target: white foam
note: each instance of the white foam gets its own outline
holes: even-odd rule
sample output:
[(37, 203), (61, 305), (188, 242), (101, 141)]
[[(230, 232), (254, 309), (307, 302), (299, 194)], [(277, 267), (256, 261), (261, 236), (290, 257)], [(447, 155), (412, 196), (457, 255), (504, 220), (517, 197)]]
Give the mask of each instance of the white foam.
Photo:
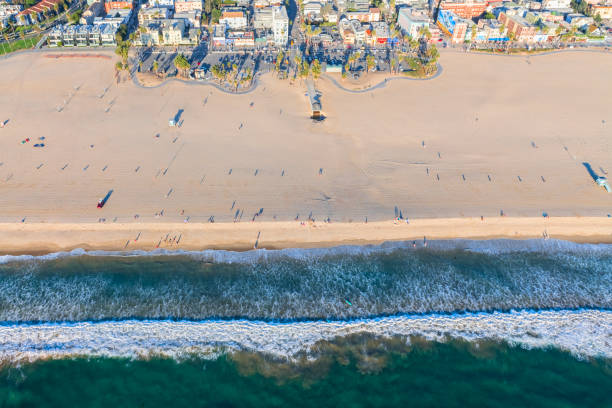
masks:
[(488, 339), (506, 341), (529, 348), (554, 347), (569, 351), (577, 356), (612, 358), (612, 311), (600, 310), (525, 311), (504, 313), (481, 313), (454, 315), (399, 316), (349, 321), (322, 321), (275, 323), (242, 320), (226, 321), (118, 321), (67, 323), (14, 324), (0, 325), (0, 362), (34, 361), (38, 359), (57, 358), (77, 355), (115, 357), (138, 357), (154, 354), (180, 358), (186, 354), (208, 355), (219, 351), (248, 350), (290, 358), (300, 351), (307, 351), (318, 341), (363, 332), (383, 336), (405, 336), (418, 335), (430, 340), (444, 341), (448, 337), (472, 341)]
[[(67, 257), (88, 256), (129, 257), (162, 256), (189, 256), (202, 261), (220, 263), (249, 263), (264, 260), (273, 260), (279, 258), (289, 258), (302, 260), (325, 256), (344, 255), (367, 255), (388, 253), (400, 249), (413, 249), (413, 241), (400, 241), (396, 242), (386, 242), (380, 245), (372, 245), (358, 246), (350, 245), (325, 248), (293, 248), (274, 250), (259, 249), (241, 252), (222, 250), (191, 251), (158, 249), (151, 251), (136, 250), (132, 251), (88, 251), (79, 248), (68, 252), (57, 252), (39, 256), (27, 255), (0, 255), (0, 264), (13, 262), (44, 261)], [(545, 240), (540, 239), (518, 240), (505, 239), (483, 240), (471, 240), (457, 239), (455, 240), (436, 240), (428, 241), (427, 249), (444, 251), (451, 250), (464, 250), (472, 252), (491, 254), (499, 254), (517, 252), (532, 252), (545, 253), (568, 252), (586, 254), (612, 254), (612, 244), (587, 244), (553, 239)], [(421, 242), (417, 242), (417, 248), (422, 248)]]

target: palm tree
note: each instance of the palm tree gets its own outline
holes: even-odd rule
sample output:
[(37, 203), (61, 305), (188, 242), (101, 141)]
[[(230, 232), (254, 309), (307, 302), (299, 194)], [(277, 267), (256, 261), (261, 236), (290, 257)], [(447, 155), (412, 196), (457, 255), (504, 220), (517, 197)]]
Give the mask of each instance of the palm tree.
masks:
[(315, 80), (318, 79), (321, 74), (321, 65), (318, 59), (315, 59), (312, 63), (310, 68), (312, 72), (313, 76)]
[(156, 74), (158, 73), (159, 65), (157, 61), (154, 61), (153, 64), (153, 70)]
[(311, 25), (306, 25), (304, 35), (305, 33), (306, 41), (306, 48), (308, 49), (310, 45), (310, 41), (313, 37), (318, 35), (321, 33), (321, 29), (318, 27), (314, 29), (313, 29)]
[(4, 33), (3, 35), (5, 40), (8, 44), (9, 48), (9, 52), (12, 52), (11, 45), (9, 39), (8, 33)]
[(349, 68), (352, 69), (354, 62), (355, 64), (356, 58), (355, 54), (351, 54), (348, 58), (348, 60)]
[(374, 56), (370, 55), (369, 54), (366, 58), (366, 69), (368, 73), (375, 65), (376, 65)]
[(186, 72), (190, 69), (190, 64), (187, 59), (183, 54), (179, 54), (175, 57), (174, 62), (174, 64), (177, 69), (184, 77)]

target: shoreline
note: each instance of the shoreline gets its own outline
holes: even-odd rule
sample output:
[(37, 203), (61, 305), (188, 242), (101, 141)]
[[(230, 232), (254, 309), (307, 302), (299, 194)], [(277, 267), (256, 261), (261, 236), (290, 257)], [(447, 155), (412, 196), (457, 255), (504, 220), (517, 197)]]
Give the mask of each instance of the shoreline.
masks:
[(231, 223), (10, 223), (0, 223), (0, 255), (42, 255), (57, 252), (65, 252), (77, 249), (115, 251), (152, 250), (221, 250), (244, 251), (254, 249), (319, 248), (346, 245), (376, 245), (392, 241), (416, 241), (421, 246), (425, 236), (428, 240), (459, 239), (477, 240), (498, 239), (536, 239), (545, 237), (579, 243), (612, 243), (612, 219), (605, 217), (499, 217), (482, 219), (475, 218), (451, 218), (411, 219), (408, 225), (405, 220), (362, 223), (265, 222)]

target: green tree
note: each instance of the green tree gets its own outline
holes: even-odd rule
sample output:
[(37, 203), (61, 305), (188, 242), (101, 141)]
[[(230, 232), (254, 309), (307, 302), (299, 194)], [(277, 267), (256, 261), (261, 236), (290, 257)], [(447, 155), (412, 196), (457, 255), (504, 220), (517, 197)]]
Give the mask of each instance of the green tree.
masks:
[(156, 73), (158, 73), (159, 67), (159, 65), (157, 61), (154, 61), (153, 64), (153, 71)]
[(306, 25), (305, 27), (304, 34), (306, 38), (306, 44), (307, 48), (309, 47), (312, 37), (319, 35), (321, 32), (321, 28), (317, 27), (313, 29), (313, 25)]
[(181, 74), (182, 76), (186, 76), (186, 72), (188, 72), (190, 68), (190, 64), (186, 57), (182, 54), (178, 54), (175, 58), (174, 61), (174, 65)]
[(309, 75), (310, 71), (310, 67), (308, 63), (304, 60), (302, 64), (302, 68), (300, 71), (300, 78), (307, 78)]
[(213, 0), (205, 0), (204, 3), (204, 10), (207, 15), (210, 15), (214, 7)]
[(596, 24), (597, 23), (599, 26), (602, 22), (602, 18), (600, 14), (598, 13), (593, 17)]
[(128, 29), (126, 24), (121, 24), (118, 29), (115, 35), (115, 38), (117, 42), (118, 43), (122, 42), (127, 39), (127, 31)]
[(368, 73), (372, 68), (374, 68), (376, 64), (375, 57), (371, 55), (368, 55), (366, 58), (366, 68)]
[(76, 12), (72, 13), (69, 17), (69, 21), (73, 24), (77, 24), (79, 21), (83, 12), (82, 10), (77, 10)]
[(313, 75), (314, 79), (318, 79), (321, 74), (321, 65), (318, 59), (315, 59), (312, 63), (310, 67), (310, 69)]
[(218, 9), (213, 9), (211, 15), (211, 19), (213, 23), (218, 23), (221, 16), (221, 11)]

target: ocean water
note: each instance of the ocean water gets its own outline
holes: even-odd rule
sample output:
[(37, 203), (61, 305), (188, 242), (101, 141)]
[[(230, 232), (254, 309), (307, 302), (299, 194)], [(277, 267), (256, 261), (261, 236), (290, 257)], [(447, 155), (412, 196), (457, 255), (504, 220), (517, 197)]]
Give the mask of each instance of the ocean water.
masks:
[(577, 244), (552, 240), (510, 241), (431, 241), (427, 247), (412, 242), (322, 249), (234, 252), (229, 251), (122, 253), (76, 251), (39, 256), (0, 256), (0, 406), (313, 406), (391, 406), (612, 406), (612, 245)]

